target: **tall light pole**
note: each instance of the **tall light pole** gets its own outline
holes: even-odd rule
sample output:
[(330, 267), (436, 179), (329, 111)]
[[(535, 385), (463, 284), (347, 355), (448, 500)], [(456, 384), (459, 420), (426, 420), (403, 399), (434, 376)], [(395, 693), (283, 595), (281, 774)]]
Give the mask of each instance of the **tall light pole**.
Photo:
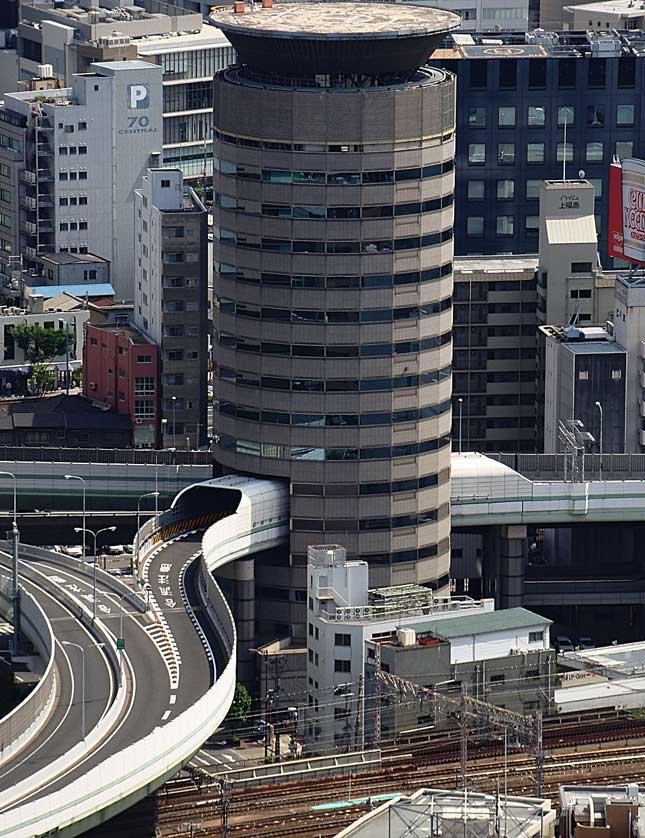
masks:
[(125, 595), (122, 594), (106, 592), (105, 596), (113, 600), (117, 600), (119, 603), (120, 618), (119, 627), (119, 635), (118, 639), (122, 642), (117, 644), (119, 655), (119, 680), (118, 684), (120, 688), (123, 681), (123, 660), (122, 656), (124, 651), (123, 634), (123, 619), (124, 603), (126, 600)]
[[(79, 644), (69, 641), (62, 641), (62, 646), (74, 647), (80, 650), (82, 662), (82, 736), (84, 742), (85, 740), (85, 732), (86, 728), (85, 719), (85, 648)], [(88, 648), (100, 648), (105, 646), (105, 643), (92, 643)]]
[(458, 449), (460, 455), (462, 452), (462, 426), (463, 404), (463, 398), (459, 398), (458, 401), (459, 406), (458, 429)]
[(109, 531), (113, 532), (116, 530), (116, 526), (112, 526), (103, 528), (96, 531), (89, 529), (83, 530), (83, 528), (75, 527), (73, 531), (78, 532), (84, 531), (90, 533), (93, 537), (93, 556), (94, 560), (93, 567), (93, 620), (96, 620), (97, 590), (97, 583), (96, 570), (98, 558), (97, 557), (97, 538), (101, 533)]
[[(155, 518), (159, 517), (158, 516), (158, 499), (159, 495), (158, 486), (158, 475), (159, 457), (160, 449), (157, 448), (155, 459)], [(166, 450), (172, 452), (176, 450), (174, 447), (166, 449), (161, 449), (162, 450)], [(168, 420), (162, 420), (163, 422)]]
[(77, 475), (65, 474), (63, 479), (70, 480), (79, 480), (82, 484), (82, 519), (83, 541), (83, 561), (86, 562), (86, 539), (85, 535), (87, 531), (86, 528), (86, 483), (84, 478)]
[(594, 405), (599, 409), (600, 421), (599, 448), (600, 458), (600, 462), (599, 475), (601, 481), (602, 479), (602, 466), (603, 444), (603, 409), (601, 403), (597, 400)]
[(13, 517), (11, 533), (12, 549), (12, 607), (13, 629), (11, 649), (11, 654), (15, 656), (18, 654), (20, 642), (20, 601), (19, 578), (18, 560), (19, 544), (19, 531), (17, 525), (17, 479), (15, 474), (7, 471), (0, 471), (0, 475), (12, 478), (13, 482)]
[(148, 492), (143, 494), (138, 498), (137, 505), (137, 519), (136, 517), (137, 525), (136, 548), (136, 559), (137, 571), (138, 573), (139, 561), (139, 544), (138, 535), (140, 531), (141, 527), (140, 523), (141, 507), (141, 502), (144, 498), (149, 497), (158, 497), (159, 493), (157, 491), (153, 492)]
[(172, 397), (173, 413), (173, 444), (177, 445), (176, 444), (176, 410), (177, 398), (174, 394)]

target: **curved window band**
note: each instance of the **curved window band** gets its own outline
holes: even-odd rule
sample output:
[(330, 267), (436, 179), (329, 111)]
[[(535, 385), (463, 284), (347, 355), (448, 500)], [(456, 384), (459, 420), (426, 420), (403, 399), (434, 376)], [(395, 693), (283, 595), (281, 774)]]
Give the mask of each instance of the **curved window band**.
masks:
[(382, 240), (338, 240), (332, 241), (267, 238), (242, 234), (220, 227), (217, 239), (223, 244), (242, 249), (248, 249), (266, 252), (299, 255), (376, 255), (411, 250), (416, 250), (441, 244), (453, 240), (453, 227), (434, 233), (429, 233), (424, 235)]
[(276, 183), (286, 185), (300, 185), (344, 186), (393, 184), (397, 182), (418, 181), (439, 176), (453, 171), (455, 165), (453, 159), (440, 163), (427, 165), (423, 167), (405, 168), (393, 170), (379, 170), (344, 172), (332, 172), (301, 170), (262, 169), (253, 166), (237, 164), (214, 157), (214, 168), (221, 175), (267, 183)]
[(259, 387), (270, 390), (301, 392), (371, 392), (404, 389), (432, 384), (451, 378), (451, 365), (439, 369), (423, 373), (386, 378), (342, 379), (292, 379), (273, 376), (262, 376), (258, 378), (251, 373), (236, 371), (227, 367), (219, 367), (219, 376), (223, 381), (242, 386)]
[(448, 514), (448, 504), (438, 508), (409, 515), (391, 516), (374, 518), (350, 519), (313, 519), (293, 518), (291, 525), (293, 531), (336, 532), (361, 532), (389, 530), (408, 527), (415, 527), (434, 522)]
[(414, 492), (444, 484), (449, 480), (450, 468), (436, 474), (430, 474), (417, 478), (389, 482), (353, 483), (335, 483), (330, 484), (314, 483), (293, 483), (293, 494), (302, 496), (331, 497), (347, 497), (385, 495), (389, 495), (401, 492)]
[(240, 338), (227, 333), (220, 333), (218, 337), (219, 344), (229, 349), (256, 354), (275, 355), (287, 357), (349, 358), (389, 357), (428, 351), (450, 344), (452, 337), (452, 331), (437, 336), (416, 340), (391, 343), (354, 345), (288, 344), (266, 341), (254, 342), (247, 338)]
[(222, 433), (216, 440), (216, 445), (223, 450), (233, 451), (237, 454), (263, 457), (275, 459), (321, 461), (350, 461), (380, 459), (391, 459), (414, 456), (443, 449), (451, 444), (450, 434), (417, 443), (410, 443), (393, 446), (362, 448), (322, 448), (281, 446), (273, 443), (260, 443), (236, 439)]
[(426, 303), (421, 306), (400, 307), (391, 309), (331, 310), (286, 309), (269, 307), (262, 307), (222, 297), (217, 297), (221, 314), (275, 322), (289, 322), (298, 324), (313, 323), (326, 325), (331, 324), (364, 323), (391, 322), (403, 320), (415, 320), (439, 314), (452, 308), (452, 297), (447, 297), (439, 301)]
[(437, 281), (452, 274), (453, 266), (452, 261), (437, 267), (423, 270), (390, 274), (379, 274), (340, 276), (295, 275), (264, 272), (255, 276), (245, 273), (234, 266), (222, 263), (216, 271), (222, 279), (272, 287), (289, 287), (299, 289), (305, 288), (334, 290), (338, 289), (381, 288), (412, 284), (421, 284)]
[(377, 426), (419, 421), (440, 416), (450, 411), (452, 404), (450, 399), (439, 404), (412, 409), (390, 412), (375, 412), (360, 414), (331, 414), (323, 415), (264, 410), (235, 404), (231, 402), (221, 401), (218, 408), (219, 414), (247, 421), (260, 422), (264, 424), (274, 424), (325, 428)]
[(216, 193), (215, 202), (221, 209), (256, 217), (282, 218), (291, 220), (371, 220), (424, 214), (448, 208), (453, 205), (453, 195), (449, 194), (433, 199), (417, 202), (406, 202), (395, 204), (355, 206), (323, 206), (280, 204), (260, 203)]

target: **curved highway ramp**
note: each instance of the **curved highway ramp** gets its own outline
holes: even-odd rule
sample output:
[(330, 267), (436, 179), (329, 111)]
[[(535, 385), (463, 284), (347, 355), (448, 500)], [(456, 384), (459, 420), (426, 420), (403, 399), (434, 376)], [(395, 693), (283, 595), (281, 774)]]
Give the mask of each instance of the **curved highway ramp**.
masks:
[[(191, 759), (226, 716), (234, 694), (236, 630), (228, 605), (210, 573), (229, 562), (286, 541), (288, 534), (288, 490), (283, 483), (230, 476), (184, 488), (168, 511), (145, 524), (138, 536), (137, 553), (141, 595), (100, 569), (96, 571), (96, 601), (93, 594), (93, 566), (36, 548), (21, 547), (21, 582), (24, 608), (23, 631), (45, 662), (46, 670), (37, 689), (11, 714), (0, 721), (0, 836), (76, 836), (108, 819), (150, 793)], [(10, 609), (8, 553), (0, 552), (0, 614)]]

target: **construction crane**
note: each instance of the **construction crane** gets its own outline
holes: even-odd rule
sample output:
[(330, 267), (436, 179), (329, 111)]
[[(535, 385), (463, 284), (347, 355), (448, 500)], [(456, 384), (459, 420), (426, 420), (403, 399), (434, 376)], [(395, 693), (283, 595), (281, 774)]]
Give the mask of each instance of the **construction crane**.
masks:
[(457, 713), (460, 726), (460, 766), (462, 783), (465, 789), (467, 780), (468, 738), (468, 722), (473, 719), (484, 729), (498, 729), (512, 734), (519, 745), (533, 753), (535, 758), (535, 792), (537, 797), (541, 797), (543, 777), (543, 743), (542, 716), (540, 712), (533, 716), (525, 716), (468, 696), (465, 684), (461, 685), (461, 693), (459, 697), (453, 697), (439, 692), (431, 687), (425, 687), (382, 670), (379, 653), (375, 657), (375, 673), (378, 698), (376, 702), (375, 716), (376, 748), (380, 743), (381, 718), (380, 683), (385, 684), (398, 691), (401, 697), (408, 695), (432, 703), (435, 709), (435, 719), (437, 709)]

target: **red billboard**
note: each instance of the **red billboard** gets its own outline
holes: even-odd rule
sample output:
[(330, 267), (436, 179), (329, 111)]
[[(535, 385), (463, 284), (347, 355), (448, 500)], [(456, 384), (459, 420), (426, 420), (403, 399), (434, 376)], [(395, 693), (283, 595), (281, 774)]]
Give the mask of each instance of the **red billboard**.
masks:
[(634, 159), (627, 159), (619, 163), (611, 164), (609, 174), (609, 222), (608, 251), (610, 256), (622, 259), (638, 265), (645, 264), (645, 161)]

